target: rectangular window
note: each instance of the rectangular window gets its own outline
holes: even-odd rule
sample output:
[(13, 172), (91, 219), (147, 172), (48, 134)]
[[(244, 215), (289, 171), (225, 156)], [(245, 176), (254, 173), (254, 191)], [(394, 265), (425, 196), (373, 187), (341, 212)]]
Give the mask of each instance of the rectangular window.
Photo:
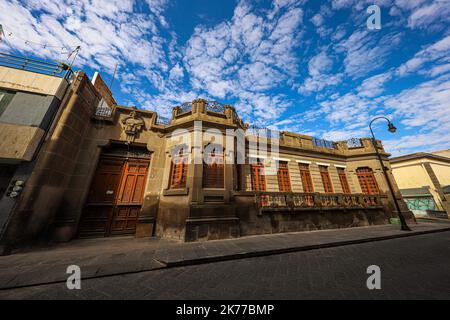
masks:
[(331, 180), (328, 171), (328, 167), (326, 166), (320, 166), (319, 164), (319, 169), (322, 181), (324, 188), (325, 193), (333, 193), (333, 190)]
[(299, 166), (301, 178), (303, 186), (303, 191), (307, 193), (315, 192), (314, 191), (313, 185), (308, 164), (305, 164), (299, 163)]
[(215, 154), (217, 153), (211, 152), (206, 158), (203, 164), (203, 188), (224, 188), (224, 157), (223, 153)]
[(278, 168), (277, 172), (279, 189), (280, 192), (291, 192), (291, 186), (288, 167), (288, 162), (283, 161), (279, 161), (281, 162), (278, 162)]
[(344, 168), (337, 168), (338, 173), (340, 181), (342, 187), (343, 193), (349, 194), (351, 193), (347, 178), (346, 173)]
[(170, 179), (170, 189), (179, 189), (186, 188), (187, 175), (188, 167), (188, 157), (181, 152), (180, 153), (172, 157), (172, 161)]
[(14, 93), (6, 91), (0, 89), (0, 116), (2, 115), (8, 106), (14, 96)]
[(359, 183), (361, 187), (362, 192), (365, 194), (379, 194), (379, 190), (375, 177), (371, 168), (364, 167), (366, 168), (358, 168), (357, 171), (357, 175)]
[(252, 190), (255, 191), (266, 191), (266, 183), (265, 179), (264, 164), (260, 161), (262, 160), (258, 159), (256, 164), (251, 164), (251, 176)]

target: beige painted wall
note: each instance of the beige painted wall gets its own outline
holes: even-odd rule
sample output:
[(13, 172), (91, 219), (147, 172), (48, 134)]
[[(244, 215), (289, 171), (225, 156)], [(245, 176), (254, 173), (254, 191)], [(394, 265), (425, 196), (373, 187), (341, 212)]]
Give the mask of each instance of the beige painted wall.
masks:
[(0, 87), (16, 91), (23, 91), (55, 96), (61, 100), (69, 83), (64, 79), (58, 77), (22, 70), (1, 66), (0, 67)]

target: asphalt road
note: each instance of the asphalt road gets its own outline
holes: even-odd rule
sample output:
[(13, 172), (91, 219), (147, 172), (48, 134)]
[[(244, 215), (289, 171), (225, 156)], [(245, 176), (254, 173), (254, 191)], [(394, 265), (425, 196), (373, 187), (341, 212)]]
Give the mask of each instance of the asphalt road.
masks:
[[(0, 291), (0, 299), (185, 299), (450, 299), (450, 231), (433, 234), (302, 252), (173, 268), (139, 273), (85, 280), (81, 281), (81, 290), (68, 290), (65, 283), (13, 289)], [(381, 271), (381, 290), (369, 290), (365, 284), (369, 275), (366, 268), (371, 265), (378, 265)]]

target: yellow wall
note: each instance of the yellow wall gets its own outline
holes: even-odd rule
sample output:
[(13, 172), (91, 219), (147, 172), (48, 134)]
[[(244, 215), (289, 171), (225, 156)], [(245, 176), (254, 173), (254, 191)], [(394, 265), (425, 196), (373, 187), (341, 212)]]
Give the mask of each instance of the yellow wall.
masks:
[(393, 172), (395, 179), (400, 189), (419, 188), (425, 186), (432, 186), (432, 183), (426, 171), (423, 167), (420, 161), (410, 161), (400, 164), (391, 164)]
[(450, 163), (444, 163), (432, 162), (430, 164), (439, 182), (442, 186), (450, 185)]
[(445, 210), (445, 206), (442, 201), (427, 172), (423, 166), (424, 163), (429, 163), (437, 178), (441, 186), (450, 185), (450, 163), (433, 159), (433, 160), (425, 158), (416, 159), (394, 163), (391, 163), (394, 177), (400, 189), (416, 188), (425, 187), (429, 187), (429, 190), (435, 201), (439, 210)]

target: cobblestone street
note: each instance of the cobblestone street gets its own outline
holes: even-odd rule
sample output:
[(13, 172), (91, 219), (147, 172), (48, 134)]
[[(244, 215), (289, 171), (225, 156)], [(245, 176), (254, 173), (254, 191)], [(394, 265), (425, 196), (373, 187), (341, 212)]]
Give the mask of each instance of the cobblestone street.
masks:
[[(176, 267), (130, 274), (83, 280), (81, 290), (68, 290), (65, 283), (61, 283), (6, 290), (0, 291), (0, 299), (112, 299), (284, 299), (450, 299), (450, 231), (431, 234), (307, 251), (181, 267)], [(366, 286), (367, 275), (366, 270), (369, 265), (378, 265), (381, 269), (381, 290), (368, 290)]]

